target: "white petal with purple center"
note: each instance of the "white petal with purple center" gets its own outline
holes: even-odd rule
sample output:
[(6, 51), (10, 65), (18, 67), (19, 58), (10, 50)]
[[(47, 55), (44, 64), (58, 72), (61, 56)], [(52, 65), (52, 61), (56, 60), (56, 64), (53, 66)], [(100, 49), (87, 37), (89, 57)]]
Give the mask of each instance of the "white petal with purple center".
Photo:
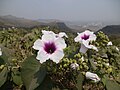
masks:
[(66, 48), (66, 44), (64, 39), (62, 37), (67, 35), (63, 32), (62, 32), (58, 34), (53, 33), (55, 32), (42, 30), (43, 36), (42, 34), (42, 39), (40, 40), (41, 39), (36, 40), (33, 46), (34, 49), (39, 50), (36, 58), (41, 61), (39, 62), (41, 63), (46, 62), (46, 60), (50, 59), (57, 63), (64, 57), (63, 49)]

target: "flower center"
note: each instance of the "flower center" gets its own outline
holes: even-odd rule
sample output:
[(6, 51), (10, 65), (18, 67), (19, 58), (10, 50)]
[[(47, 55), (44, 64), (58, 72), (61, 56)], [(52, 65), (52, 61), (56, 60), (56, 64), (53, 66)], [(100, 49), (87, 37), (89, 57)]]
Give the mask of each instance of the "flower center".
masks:
[(89, 35), (84, 34), (81, 38), (85, 40), (89, 39)]
[(44, 45), (44, 49), (47, 53), (51, 54), (55, 52), (56, 48), (55, 44), (53, 42), (49, 42), (44, 44), (45, 46)]

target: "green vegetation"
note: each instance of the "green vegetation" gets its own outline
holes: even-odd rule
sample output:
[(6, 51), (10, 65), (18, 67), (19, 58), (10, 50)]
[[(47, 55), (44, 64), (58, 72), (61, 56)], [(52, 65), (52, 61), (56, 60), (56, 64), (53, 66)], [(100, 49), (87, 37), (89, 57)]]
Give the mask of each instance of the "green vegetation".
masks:
[[(112, 90), (119, 90), (120, 88), (120, 52), (116, 50), (116, 46), (107, 46), (107, 44), (110, 40), (108, 38), (104, 33), (100, 32), (97, 35), (97, 41), (92, 43), (97, 46), (99, 51), (97, 52), (93, 50), (89, 50), (86, 55), (79, 53), (80, 44), (74, 42), (74, 38), (75, 38), (77, 34), (69, 31), (66, 32), (69, 38), (69, 39), (65, 38), (65, 40), (68, 46), (67, 47), (64, 51), (65, 52), (65, 56), (64, 57), (59, 64), (56, 65), (55, 63), (49, 60), (45, 63), (41, 64), (35, 59), (37, 53), (32, 47), (35, 41), (39, 38), (41, 38), (42, 33), (41, 32), (42, 29), (53, 31), (56, 33), (60, 32), (59, 28), (57, 27), (52, 26), (50, 27), (38, 27), (30, 29), (20, 28), (11, 28), (3, 30), (4, 29), (0, 30), (0, 46), (2, 50), (3, 54), (0, 58), (0, 90), (18, 90), (16, 89), (25, 90), (83, 90), (81, 89), (88, 90), (105, 90), (103, 89)], [(96, 73), (100, 76), (101, 80), (100, 82), (96, 83), (86, 79), (84, 76), (86, 71), (92, 71)], [(71, 69), (70, 68), (71, 63), (72, 64), (77, 62), (80, 66), (75, 71)], [(82, 56), (84, 56), (84, 61), (81, 60)], [(110, 63), (109, 67), (108, 65), (107, 67), (106, 63)], [(93, 63), (94, 62), (99, 63), (96, 65)], [(113, 43), (117, 44), (117, 42), (113, 41)]]

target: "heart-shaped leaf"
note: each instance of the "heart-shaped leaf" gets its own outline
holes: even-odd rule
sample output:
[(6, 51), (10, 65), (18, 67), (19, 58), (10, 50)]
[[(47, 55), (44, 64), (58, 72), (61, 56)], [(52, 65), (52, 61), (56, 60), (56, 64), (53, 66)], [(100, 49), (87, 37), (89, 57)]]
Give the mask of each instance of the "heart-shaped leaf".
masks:
[(37, 57), (34, 56), (32, 56), (28, 58), (23, 62), (21, 72), (23, 82), (27, 90), (33, 90), (39, 86), (42, 82), (44, 79), (46, 75), (46, 70), (35, 58)]

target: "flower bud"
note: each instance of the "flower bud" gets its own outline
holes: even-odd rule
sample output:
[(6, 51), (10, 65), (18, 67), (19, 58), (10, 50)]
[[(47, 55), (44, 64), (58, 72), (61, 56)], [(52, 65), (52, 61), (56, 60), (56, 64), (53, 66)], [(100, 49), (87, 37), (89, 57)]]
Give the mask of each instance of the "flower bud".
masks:
[(110, 42), (109, 41), (107, 45), (109, 46), (113, 45), (111, 41)]
[(100, 81), (100, 79), (97, 74), (92, 73), (90, 72), (86, 72), (86, 78), (89, 79), (94, 80), (92, 81), (96, 82)]
[(0, 47), (0, 57), (2, 54), (1, 48)]
[(73, 63), (69, 66), (73, 69), (76, 69), (80, 66), (76, 63)]
[(4, 65), (1, 65), (0, 68), (1, 71), (4, 67)]

